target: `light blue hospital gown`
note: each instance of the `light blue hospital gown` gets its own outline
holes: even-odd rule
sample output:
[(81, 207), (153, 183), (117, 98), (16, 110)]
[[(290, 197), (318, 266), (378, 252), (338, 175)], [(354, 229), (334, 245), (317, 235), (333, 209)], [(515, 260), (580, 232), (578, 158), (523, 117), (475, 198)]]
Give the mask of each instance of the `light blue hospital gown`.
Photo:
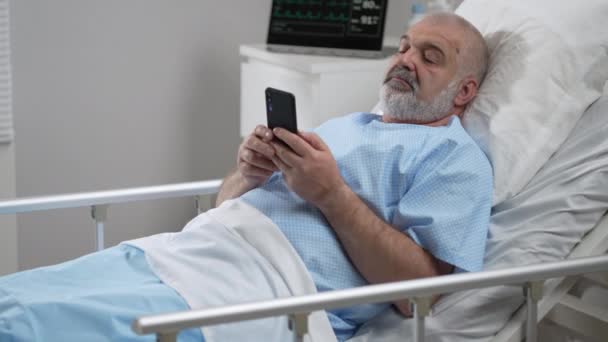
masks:
[[(343, 178), (353, 190), (378, 216), (398, 229), (408, 233), (411, 238), (437, 258), (455, 266), (458, 271), (478, 271), (482, 269), (492, 197), (492, 170), (489, 161), (463, 128), (458, 118), (454, 117), (447, 126), (435, 127), (417, 125), (384, 123), (377, 114), (357, 113), (328, 121), (315, 130), (330, 148)], [(242, 199), (268, 216), (280, 228), (299, 254), (310, 273), (319, 291), (350, 288), (367, 284), (349, 260), (331, 228), (321, 212), (288, 189), (280, 173), (275, 173), (264, 185), (243, 195)], [(327, 313), (339, 340), (351, 337), (360, 325), (387, 308), (391, 304), (375, 304), (335, 310)]]

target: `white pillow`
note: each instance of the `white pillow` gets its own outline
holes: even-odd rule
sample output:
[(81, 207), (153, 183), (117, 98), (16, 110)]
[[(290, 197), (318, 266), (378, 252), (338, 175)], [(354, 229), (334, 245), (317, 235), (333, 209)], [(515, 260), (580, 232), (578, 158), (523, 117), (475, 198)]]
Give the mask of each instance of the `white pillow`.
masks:
[(541, 0), (516, 0), (502, 1), (480, 0), (465, 0), (456, 12), (477, 27), (485, 37), (491, 53), (491, 60), (486, 78), (480, 89), (478, 96), (465, 115), (463, 125), (488, 156), (493, 164), (495, 181), (494, 205), (519, 193), (534, 175), (564, 141), (586, 108), (599, 97), (608, 75), (608, 0), (569, 1)]

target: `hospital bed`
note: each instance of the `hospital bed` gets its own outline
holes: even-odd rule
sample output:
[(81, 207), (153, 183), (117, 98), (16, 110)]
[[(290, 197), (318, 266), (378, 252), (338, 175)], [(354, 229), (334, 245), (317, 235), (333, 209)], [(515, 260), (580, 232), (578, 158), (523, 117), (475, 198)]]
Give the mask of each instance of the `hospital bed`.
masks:
[[(402, 282), (253, 303), (137, 318), (133, 323), (133, 330), (140, 334), (157, 334), (160, 341), (174, 341), (178, 331), (188, 327), (205, 326), (277, 315), (288, 315), (295, 340), (305, 340), (311, 333), (308, 324), (308, 314), (313, 311), (370, 302), (388, 302), (403, 298), (412, 299), (414, 318), (405, 320), (390, 310), (364, 325), (351, 342), (410, 340), (445, 341), (535, 341), (539, 336), (538, 326), (547, 326), (580, 337), (601, 340), (608, 336), (608, 304), (587, 302), (590, 294), (608, 287), (608, 181), (608, 100), (605, 95), (587, 110), (573, 130), (563, 123), (576, 122), (580, 115), (551, 112), (552, 120), (540, 120), (545, 125), (565, 132), (569, 139), (551, 141), (554, 149), (539, 149), (548, 154), (545, 158), (526, 155), (528, 140), (505, 140), (524, 148), (514, 153), (516, 159), (539, 164), (530, 177), (521, 177), (509, 165), (493, 160), (497, 179), (516, 188), (510, 196), (501, 192), (502, 198), (493, 209), (484, 271)], [(504, 103), (491, 103), (488, 113), (501, 108), (526, 115), (513, 121), (525, 121), (539, 104), (534, 102), (539, 97), (546, 104), (556, 104), (555, 108), (580, 106), (580, 112), (593, 101), (583, 89), (566, 93), (561, 92), (571, 80), (552, 73), (549, 67), (573, 77), (575, 84), (605, 82), (607, 67), (592, 58), (607, 55), (606, 31), (583, 35), (576, 32), (593, 32), (592, 24), (605, 22), (606, 5), (600, 0), (587, 0), (584, 5), (546, 0), (495, 2), (484, 0), (465, 0), (460, 12), (485, 33), (490, 28), (493, 33), (486, 37), (493, 51), (506, 50), (494, 58), (512, 69), (491, 68), (484, 84), (487, 98), (506, 98)], [(80, 207), (91, 208), (98, 250), (104, 247), (104, 228), (109, 206), (126, 202), (189, 196), (194, 197), (199, 209), (208, 196), (218, 192), (220, 180), (24, 199), (0, 202), (0, 214)], [(541, 19), (523, 22), (512, 15), (518, 5), (528, 6), (526, 17), (534, 13)], [(540, 22), (566, 27), (572, 31), (556, 38), (553, 31), (539, 30)], [(493, 156), (505, 141), (498, 140), (497, 145), (486, 146), (485, 152)], [(445, 294), (431, 307), (428, 299), (434, 294)], [(581, 49), (558, 49), (564, 41)], [(504, 92), (506, 87), (507, 94), (491, 94), (495, 90)], [(534, 66), (526, 69), (522, 61)], [(521, 78), (520, 71), (526, 71), (526, 77)], [(500, 82), (492, 83), (492, 78), (500, 78)], [(585, 25), (572, 24), (576, 19)], [(581, 72), (577, 66), (587, 66)]]
[[(452, 275), (436, 278), (369, 286), (362, 288), (338, 291), (293, 298), (204, 310), (198, 310), (139, 318), (133, 323), (133, 329), (140, 334), (158, 333), (160, 341), (170, 341), (179, 330), (189, 327), (230, 322), (240, 320), (265, 317), (273, 315), (292, 315), (296, 333), (301, 335), (306, 332), (305, 313), (322, 309), (381, 301), (392, 301), (403, 298), (414, 299), (416, 327), (414, 341), (424, 340), (424, 318), (429, 312), (429, 295), (508, 284), (514, 284), (524, 289), (526, 304), (517, 311), (493, 341), (519, 341), (523, 336), (522, 323), (527, 320), (527, 341), (535, 341), (536, 323), (545, 318), (574, 330), (593, 328), (593, 331), (578, 331), (580, 333), (603, 334), (597, 336), (608, 336), (608, 323), (606, 312), (598, 314), (595, 309), (567, 293), (581, 278), (575, 276), (590, 274), (588, 280), (608, 286), (608, 256), (580, 258), (604, 253), (608, 248), (608, 216), (604, 216), (594, 229), (580, 242), (570, 255), (569, 260), (551, 263), (467, 274)], [(104, 215), (99, 215), (107, 206), (132, 201), (188, 196), (195, 196), (197, 203), (201, 200), (200, 196), (217, 193), (221, 180), (202, 182), (55, 196), (0, 202), (0, 213), (4, 214), (77, 207), (89, 207), (96, 222), (95, 227), (98, 248), (103, 248)], [(565, 278), (558, 281), (547, 281), (543, 288), (544, 281), (551, 278)], [(604, 277), (592, 274), (599, 271), (605, 272)]]
[[(598, 146), (595, 139), (608, 129), (608, 103), (608, 97), (604, 96), (585, 114), (568, 140), (522, 192), (524, 201), (515, 196), (514, 207), (494, 209), (492, 220), (494, 229), (502, 211), (525, 221), (517, 210), (526, 210), (528, 201), (534, 202), (535, 211), (542, 211), (542, 203), (535, 202), (542, 199), (550, 203), (561, 197), (573, 211), (587, 212), (589, 202), (600, 214), (590, 221), (579, 219), (578, 226), (589, 226), (583, 237), (567, 255), (566, 260), (515, 267), (502, 267), (469, 274), (456, 274), (434, 278), (368, 286), (360, 288), (216, 308), (142, 317), (133, 321), (133, 330), (140, 334), (157, 334), (160, 341), (174, 341), (178, 331), (189, 327), (204, 326), (278, 315), (289, 315), (296, 340), (302, 340), (308, 331), (307, 314), (319, 310), (371, 302), (383, 302), (406, 298), (413, 300), (414, 318), (407, 320), (400, 319), (394, 326), (395, 318), (388, 316), (363, 328), (353, 341), (389, 341), (397, 335), (403, 340), (423, 341), (430, 336), (431, 341), (436, 324), (433, 320), (452, 308), (451, 315), (464, 313), (460, 309), (456, 310), (459, 302), (484, 294), (481, 289), (491, 290), (498, 306), (506, 307), (506, 311), (485, 303), (477, 306), (475, 310), (493, 310), (494, 312), (476, 312), (482, 316), (496, 316), (488, 331), (495, 328), (491, 341), (535, 341), (538, 335), (537, 324), (541, 322), (566, 329), (575, 336), (608, 336), (608, 318), (606, 307), (597, 308), (572, 294), (592, 284), (608, 288), (608, 256), (604, 254), (608, 248), (608, 179), (602, 182), (608, 173), (608, 140)], [(199, 182), (22, 199), (0, 202), (0, 214), (5, 214), (78, 207), (90, 208), (98, 249), (104, 249), (104, 226), (109, 206), (127, 202), (179, 197), (193, 197), (199, 211), (207, 196), (215, 194), (221, 185), (221, 179)], [(434, 294), (448, 294), (431, 309), (429, 299)], [(569, 188), (558, 190), (550, 180), (560, 178)], [(594, 151), (585, 154), (579, 148), (594, 145)], [(565, 211), (559, 205), (551, 204), (556, 212)], [(385, 328), (395, 333), (387, 336), (382, 335)], [(565, 219), (561, 225), (578, 224)], [(556, 194), (539, 196), (542, 192)], [(526, 228), (531, 232), (536, 228), (531, 226)], [(475, 339), (473, 333), (466, 338)], [(495, 247), (490, 246), (490, 252), (495, 251)], [(590, 194), (584, 189), (593, 189)], [(577, 158), (571, 158), (575, 151)]]

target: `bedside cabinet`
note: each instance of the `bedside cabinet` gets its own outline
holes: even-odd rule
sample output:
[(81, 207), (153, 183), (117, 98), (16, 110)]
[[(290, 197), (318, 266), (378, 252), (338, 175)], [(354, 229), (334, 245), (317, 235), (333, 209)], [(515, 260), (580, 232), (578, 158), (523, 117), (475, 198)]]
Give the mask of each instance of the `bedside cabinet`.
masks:
[(369, 59), (278, 53), (267, 51), (264, 44), (240, 46), (241, 63), (240, 104), (240, 135), (244, 137), (251, 133), (255, 126), (259, 124), (266, 125), (266, 112), (264, 91), (267, 86), (290, 92), (295, 95), (298, 126), (300, 130), (309, 130), (331, 118), (354, 112), (370, 111), (378, 101), (379, 90), (390, 58), (380, 59)]

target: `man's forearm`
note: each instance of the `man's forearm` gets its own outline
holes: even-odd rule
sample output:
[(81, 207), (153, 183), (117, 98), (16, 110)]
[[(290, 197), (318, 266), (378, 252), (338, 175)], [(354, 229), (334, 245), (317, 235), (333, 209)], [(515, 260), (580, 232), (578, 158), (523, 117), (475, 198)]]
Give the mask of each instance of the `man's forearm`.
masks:
[[(319, 207), (336, 233), (340, 241), (353, 263), (362, 275), (371, 283), (380, 283), (426, 277), (440, 275), (439, 267), (434, 257), (415, 243), (411, 238), (389, 225), (380, 218), (348, 187), (344, 186)], [(396, 303), (401, 312), (405, 314), (409, 313), (406, 302)]]
[[(416, 278), (435, 275), (435, 262), (433, 257), (419, 246), (405, 234), (392, 227), (380, 218), (353, 192), (347, 187), (345, 187), (332, 196), (333, 200), (329, 201), (320, 208), (338, 236), (354, 263), (368, 280), (375, 283)], [(369, 255), (377, 255), (377, 258), (370, 258)], [(371, 250), (377, 252), (372, 254)]]
[(236, 198), (240, 196), (246, 192), (254, 188), (255, 186), (246, 181), (246, 179), (239, 173), (238, 169), (235, 169), (227, 175), (224, 180), (220, 188), (216, 201), (216, 207), (226, 200)]

